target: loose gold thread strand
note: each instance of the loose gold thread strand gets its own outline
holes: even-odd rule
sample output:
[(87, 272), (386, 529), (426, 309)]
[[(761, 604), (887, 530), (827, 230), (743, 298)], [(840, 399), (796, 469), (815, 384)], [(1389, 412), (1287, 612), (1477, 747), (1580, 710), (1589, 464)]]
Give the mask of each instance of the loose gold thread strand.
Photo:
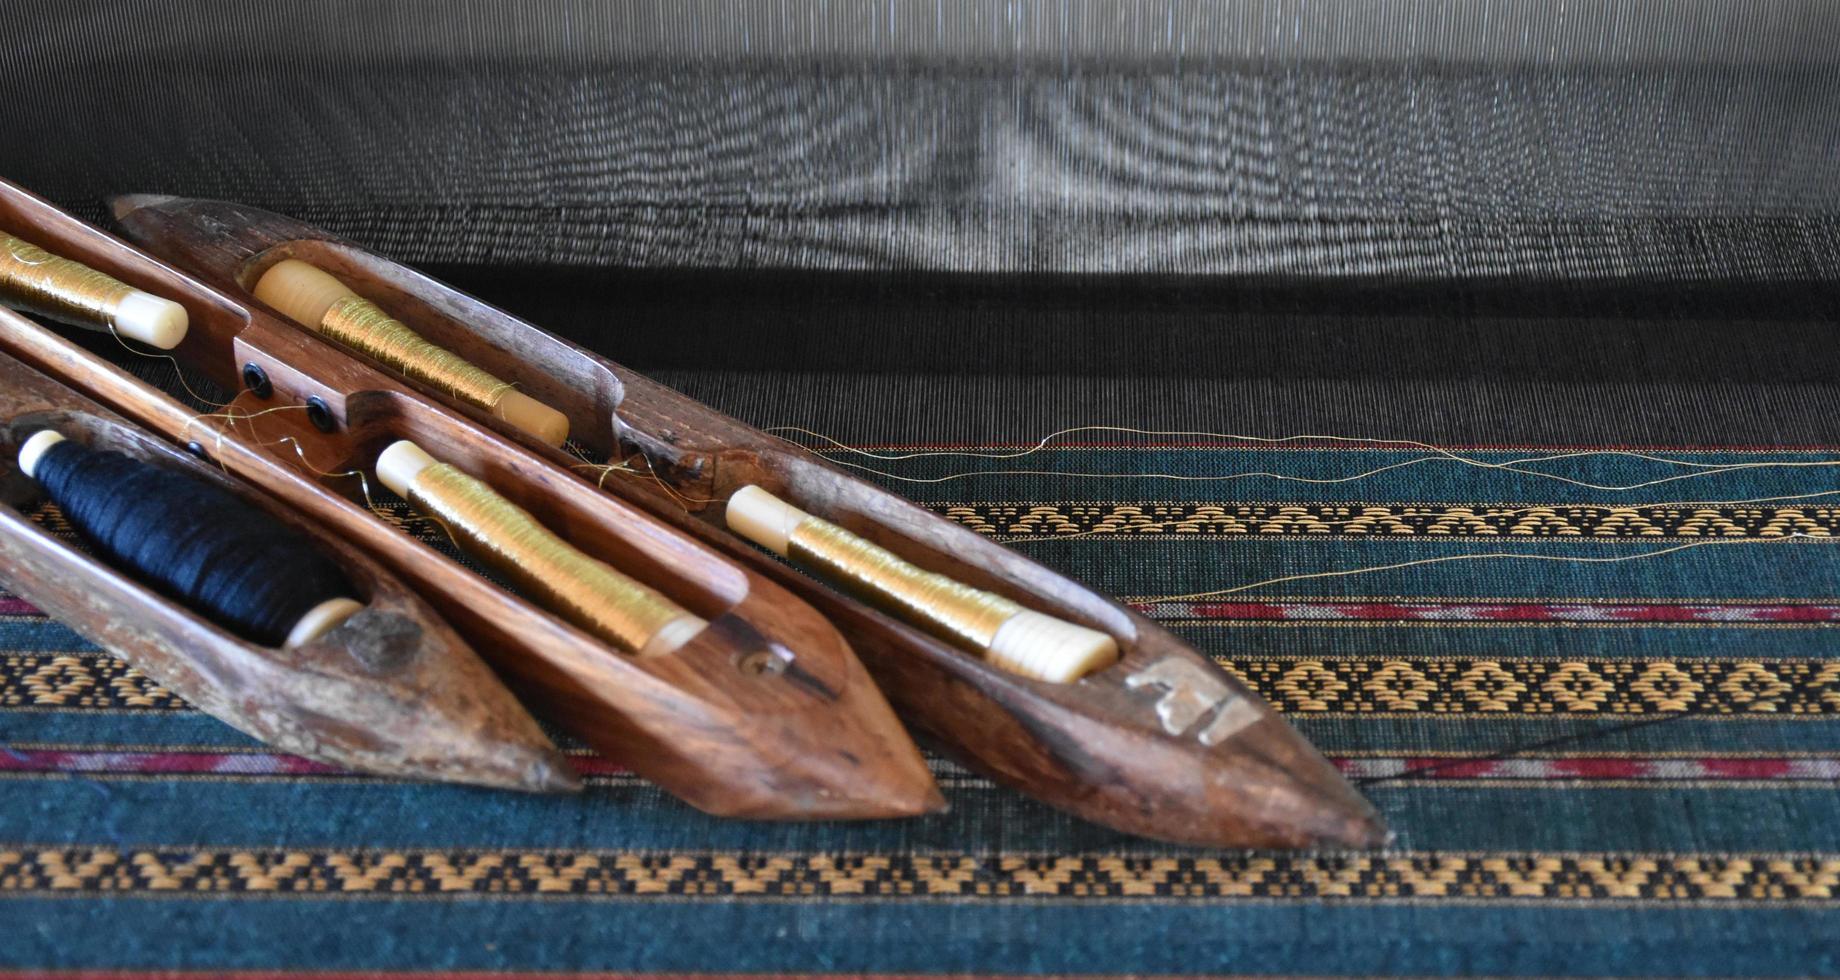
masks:
[[(1605, 507), (1616, 510), (1674, 509), (1737, 506), (1782, 502), (1840, 495), (1840, 489), (1779, 496), (1723, 501), (1691, 501), (1608, 505), (1588, 504), (1553, 504), (1501, 509), (1486, 508), (1488, 516), (1500, 516), (1571, 507)], [(1005, 543), (1028, 543), (1067, 540), (1102, 534), (1115, 536), (1117, 532), (1095, 528), (1090, 530), (1051, 535), (1037, 535), (1004, 537)], [(1190, 517), (1162, 521), (1128, 524), (1128, 528), (1134, 531), (1152, 528), (1164, 528), (1193, 522), (1197, 518)], [(1308, 523), (1330, 527), (1373, 521), (1372, 517), (1359, 517), (1343, 520), (1313, 520)], [(1369, 540), (1395, 540), (1392, 536), (1378, 535)], [(1601, 540), (1582, 536), (1569, 540), (1582, 541)], [(1366, 506), (1359, 503), (1352, 503), (1345, 506), (1355, 507)], [(1423, 538), (1402, 538), (1396, 540), (1427, 540)], [(1294, 506), (1280, 502), (1279, 506)]]
[[(869, 473), (895, 481), (913, 484), (937, 484), (981, 476), (1031, 476), (1100, 479), (1161, 479), (1183, 482), (1221, 482), (1257, 478), (1316, 485), (1340, 484), (1362, 480), (1387, 471), (1446, 459), (1433, 456), (1391, 464), (1344, 477), (1316, 478), (1262, 471), (1223, 474), (1195, 475), (1142, 472), (1118, 473), (1042, 470), (992, 470), (963, 472), (928, 478), (910, 477), (838, 459), (828, 460), (833, 464)], [(1490, 464), (1458, 458), (1451, 460), (1482, 468), (1504, 471), (1606, 492), (1624, 492), (1669, 483), (1715, 476), (1734, 470), (1755, 468), (1840, 467), (1840, 460), (1826, 461), (1736, 464), (1723, 468), (1624, 485), (1605, 485), (1499, 464)]]
[[(1730, 469), (1747, 468), (1741, 465), (1705, 464), (1628, 451), (1603, 451), (1524, 459), (1504, 464), (1488, 464), (1461, 456), (1438, 446), (1411, 440), (1385, 440), (1332, 436), (1251, 437), (1228, 434), (1141, 430), (1129, 427), (1083, 426), (1060, 430), (1042, 438), (1035, 446), (1016, 453), (991, 453), (952, 451), (933, 451), (904, 454), (878, 454), (846, 445), (827, 435), (796, 426), (780, 426), (767, 430), (805, 433), (847, 452), (885, 461), (925, 457), (958, 455), (985, 458), (1019, 458), (1044, 449), (1054, 438), (1080, 431), (1116, 431), (1152, 436), (1200, 436), (1278, 445), (1299, 441), (1318, 441), (1427, 449), (1437, 455), (1335, 480), (1313, 480), (1280, 474), (1265, 474), (1275, 479), (1326, 483), (1349, 482), (1408, 465), (1444, 459), (1485, 468), (1494, 468), (1596, 489), (1617, 490), (1638, 488), (1595, 486), (1587, 482), (1519, 468), (1522, 464), (1597, 454), (1626, 456), (1705, 470), (1700, 475), (1716, 475)], [(1754, 541), (1713, 540), (1696, 542), (1652, 552), (1606, 558), (1512, 554), (1468, 555), (1448, 556), (1360, 569), (1340, 570), (1281, 577), (1220, 590), (1185, 595), (1142, 598), (1134, 601), (1147, 603), (1190, 600), (1238, 593), (1296, 581), (1354, 576), (1459, 560), (1507, 560), (1518, 558), (1555, 562), (1611, 563), (1655, 558), (1713, 544), (1758, 543)], [(903, 477), (838, 459), (831, 462), (897, 480), (918, 483), (947, 481), (979, 473), (960, 474), (932, 481)], [(1511, 745), (1494, 755), (1506, 759), (1528, 747)], [(1085, 475), (1048, 472), (1019, 472), (1007, 475), (1076, 476)], [(1831, 492), (1780, 497), (1784, 500), (1827, 495)], [(1797, 533), (1764, 544), (1807, 536)], [(1580, 742), (1604, 733), (1592, 733), (1579, 737)], [(1804, 465), (1823, 466), (1832, 465), (1822, 461)], [(1137, 474), (1145, 478), (1157, 478), (1160, 474)], [(1771, 502), (1771, 498), (1759, 498), (1753, 502)], [(1685, 716), (1670, 716), (1667, 722)], [(1238, 475), (1218, 478), (1236, 479)]]
[[(797, 426), (773, 426), (763, 430), (771, 432), (787, 431), (809, 435), (847, 452), (886, 461), (891, 461), (938, 456), (959, 456), (996, 459), (1020, 458), (1047, 449), (1052, 441), (1066, 435), (1089, 431), (1115, 432), (1152, 437), (1198, 437), (1276, 445), (1302, 441), (1319, 441), (1369, 445), (1377, 448), (1392, 447), (1417, 448), (1435, 453), (1442, 457), (1470, 461), (1448, 448), (1417, 440), (1335, 435), (1300, 434), (1276, 437), (1189, 430), (1151, 430), (1125, 426), (1103, 425), (1085, 425), (1061, 429), (1042, 437), (1031, 447), (1013, 452), (991, 452), (968, 450), (922, 450), (899, 454), (879, 453), (845, 444), (828, 435)], [(1705, 464), (1642, 453), (1634, 450), (1584, 450), (1550, 457), (1556, 459), (1590, 455), (1624, 455), (1684, 466), (1715, 467), (1729, 464)], [(1480, 465), (1491, 465), (1476, 461)]]
[(563, 448), (581, 462), (576, 464), (570, 464), (570, 468), (576, 470), (588, 470), (598, 472), (596, 483), (597, 488), (604, 489), (606, 478), (614, 472), (621, 472), (641, 476), (641, 471), (631, 466), (629, 461), (633, 458), (644, 458), (639, 454), (619, 463), (600, 463), (590, 459), (580, 446), (574, 440), (568, 440)]
[(217, 464), (222, 472), (228, 475), (230, 471), (223, 459), (224, 439), (240, 420), (251, 419), (276, 412), (292, 410), (304, 410), (306, 406), (302, 405), (275, 406), (258, 412), (241, 414), (230, 404), (220, 405), (220, 411), (191, 416), (181, 428), (180, 438), (190, 441), (192, 434), (192, 427), (209, 419), (221, 419), (226, 423), (221, 426), (206, 426), (212, 437), (214, 450), (211, 461)]
[[(1424, 449), (1434, 455), (1388, 464), (1343, 477), (1308, 477), (1265, 471), (1197, 475), (1150, 472), (1117, 473), (1045, 470), (985, 470), (954, 473), (936, 477), (911, 477), (835, 458), (832, 463), (901, 482), (917, 484), (936, 484), (980, 476), (1037, 476), (1102, 479), (1162, 479), (1185, 482), (1215, 482), (1259, 478), (1318, 485), (1354, 482), (1397, 469), (1440, 461), (1534, 477), (1594, 490), (1621, 492), (1741, 470), (1840, 467), (1840, 460), (1776, 461), (1722, 464), (1701, 463), (1626, 450), (1590, 450), (1523, 458), (1496, 463), (1470, 458), (1425, 442), (1324, 435), (1297, 435), (1282, 437), (1260, 437), (1234, 434), (1145, 430), (1111, 426), (1083, 426), (1052, 433), (1028, 449), (1012, 453), (989, 453), (962, 451), (928, 451), (900, 454), (881, 454), (851, 447), (823, 434), (796, 426), (777, 426), (766, 431), (802, 432), (847, 452), (879, 460), (893, 461), (939, 456), (960, 456), (997, 459), (1019, 458), (1046, 449), (1050, 440), (1072, 432), (1093, 430), (1126, 432), (1150, 436), (1197, 436), (1271, 444), (1301, 441), (1323, 441)], [(1702, 470), (1697, 473), (1675, 475), (1623, 485), (1601, 484), (1525, 468), (1529, 464), (1593, 456), (1620, 456)]]
[[(650, 479), (688, 511), (691, 503), (703, 504), (720, 503), (722, 498), (697, 498), (686, 495), (658, 476), (648, 457), (640, 452), (617, 464), (585, 462), (571, 465), (571, 469), (599, 471), (595, 486), (603, 490), (607, 476), (614, 472), (621, 472)], [(643, 459), (648, 466), (642, 470), (629, 464), (632, 459)]]
[(224, 409), (230, 406), (230, 402), (217, 402), (198, 393), (190, 384), (186, 377), (181, 363), (172, 355), (143, 351), (130, 344), (126, 338), (122, 338), (111, 323), (108, 327), (108, 333), (125, 349), (131, 353), (145, 358), (169, 361), (174, 376), (187, 394), (197, 401), (215, 409)]
[(373, 497), (368, 483), (368, 479), (361, 469), (334, 472), (321, 470), (313, 466), (306, 456), (304, 448), (296, 437), (289, 435), (273, 441), (257, 444), (261, 446), (271, 446), (286, 443), (293, 449), (305, 469), (319, 477), (340, 479), (354, 477), (359, 480), (361, 493), (364, 499), (366, 508), (373, 513), (379, 513), (380, 509)]
[(633, 475), (642, 475), (641, 471), (623, 462), (618, 464), (585, 462), (570, 465), (570, 469), (579, 471), (584, 470), (598, 474), (595, 479), (596, 487), (604, 489), (606, 478), (615, 472), (626, 473)]
[[(203, 414), (190, 418), (180, 432), (183, 439), (189, 435), (191, 426), (207, 419), (223, 419), (227, 423), (221, 427), (209, 427), (214, 439), (214, 460), (227, 475), (230, 471), (223, 461), (224, 438), (239, 422), (248, 421), (277, 412), (308, 409), (307, 405), (292, 405), (276, 406), (251, 413), (239, 414), (231, 406), (225, 405), (226, 411)], [(383, 514), (371, 492), (367, 478), (362, 470), (326, 471), (315, 467), (308, 459), (302, 445), (296, 437), (289, 435), (273, 440), (250, 443), (247, 448), (265, 448), (286, 444), (294, 451), (304, 469), (318, 477), (337, 479), (357, 477), (366, 507), (374, 514)], [(256, 435), (252, 425), (251, 436)]]
[[(1329, 485), (1359, 481), (1389, 471), (1432, 462), (1449, 461), (1479, 468), (1509, 472), (1606, 492), (1624, 492), (1662, 484), (1714, 476), (1740, 469), (1777, 468), (1840, 467), (1840, 461), (1790, 461), (1736, 464), (1708, 468), (1699, 473), (1684, 474), (1624, 485), (1598, 484), (1507, 464), (1494, 464), (1452, 456), (1429, 456), (1385, 465), (1347, 476), (1327, 478), (1308, 477), (1264, 471), (1198, 475), (1145, 472), (1118, 473), (1046, 470), (995, 470), (969, 471), (928, 478), (912, 477), (893, 473), (843, 460), (829, 460), (835, 464), (905, 483), (934, 484), (981, 476), (1035, 476), (1104, 479), (1162, 479), (1181, 482), (1220, 482), (1256, 478), (1317, 485)], [(1535, 462), (1586, 455), (1580, 453), (1530, 460)]]
[(1521, 560), (1583, 564), (1613, 564), (1661, 557), (1704, 547), (1724, 545), (1769, 545), (1791, 540), (1808, 539), (1812, 536), (1796, 532), (1776, 539), (1712, 540), (1693, 542), (1638, 554), (1607, 557), (1543, 555), (1524, 553), (1493, 553), (1450, 555), (1368, 567), (1299, 574), (1274, 578), (1242, 585), (1195, 593), (1149, 597), (1137, 600), (1146, 603), (1185, 601), (1223, 596), (1298, 581), (1348, 577), (1452, 562), (1494, 560)]

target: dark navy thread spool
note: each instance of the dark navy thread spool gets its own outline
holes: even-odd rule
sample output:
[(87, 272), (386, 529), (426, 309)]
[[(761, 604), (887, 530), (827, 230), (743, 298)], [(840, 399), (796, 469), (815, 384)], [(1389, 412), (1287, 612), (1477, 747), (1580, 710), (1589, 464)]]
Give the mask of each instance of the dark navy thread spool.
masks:
[(140, 461), (114, 451), (96, 450), (46, 429), (22, 444), (18, 462), (23, 473), (37, 480), (83, 538), (108, 559), (235, 634), (269, 646), (295, 647), (324, 634), (362, 608), (356, 590), (343, 571), (302, 536), (223, 488), (190, 474)]

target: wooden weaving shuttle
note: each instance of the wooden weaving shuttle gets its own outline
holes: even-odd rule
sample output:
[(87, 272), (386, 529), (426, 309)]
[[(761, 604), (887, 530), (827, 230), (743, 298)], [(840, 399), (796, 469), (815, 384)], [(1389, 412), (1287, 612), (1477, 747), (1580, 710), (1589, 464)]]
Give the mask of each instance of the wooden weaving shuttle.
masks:
[[(150, 678), (195, 706), (275, 748), (360, 772), (532, 791), (565, 791), (580, 788), (572, 770), (524, 709), (458, 635), (398, 579), (320, 526), (10, 356), (0, 354), (0, 544), (0, 579), (13, 591), (98, 644), (122, 656)], [(236, 636), (86, 551), (52, 535), (27, 516), (40, 490), (14, 463), (22, 438), (45, 428), (96, 448), (112, 449), (137, 459), (193, 472), (232, 491), (306, 534), (369, 594), (366, 607), (318, 640), (292, 648), (267, 647)], [(0, 330), (9, 333), (41, 329), (9, 311), (0, 310)], [(182, 420), (191, 414), (150, 390), (155, 409)]]
[[(1138, 614), (951, 521), (935, 516), (795, 447), (407, 268), (286, 217), (228, 203), (154, 197), (117, 199), (115, 215), (129, 237), (246, 302), (258, 277), (283, 259), (297, 258), (330, 273), (429, 340), (453, 350), (566, 415), (575, 441), (612, 461), (643, 455), (650, 473), (605, 472), (603, 489), (667, 518), (806, 598), (840, 626), (904, 718), (975, 770), (1081, 817), (1130, 833), (1180, 842), (1233, 847), (1379, 846), (1389, 838), (1379, 814), (1308, 743), (1256, 696), (1213, 662)], [(918, 565), (1047, 614), (1108, 633), (1122, 650), (1120, 662), (1073, 683), (1045, 683), (1007, 673), (772, 559), (725, 528), (719, 502), (755, 484)], [(461, 408), (496, 426), (477, 408)]]
[[(699, 808), (719, 815), (775, 819), (856, 818), (914, 815), (944, 806), (923, 760), (867, 673), (833, 626), (794, 595), (643, 510), (611, 499), (558, 463), (465, 418), (321, 340), (206, 287), (18, 189), (0, 182), (0, 227), (17, 227), (39, 244), (186, 305), (192, 326), (173, 356), (230, 391), (251, 382), (229, 410), (250, 416), (278, 406), (307, 407), (203, 428), (198, 420), (120, 369), (53, 332), (14, 318), (0, 322), (0, 346), (175, 441), (197, 440), (213, 461), (269, 491), (409, 581), (521, 691), (538, 714), (564, 725), (598, 750)], [(664, 592), (710, 625), (670, 655), (634, 658), (484, 578), (381, 519), (360, 501), (359, 481), (335, 475), (372, 466), (383, 446), (406, 438), (489, 485), (581, 549)]]

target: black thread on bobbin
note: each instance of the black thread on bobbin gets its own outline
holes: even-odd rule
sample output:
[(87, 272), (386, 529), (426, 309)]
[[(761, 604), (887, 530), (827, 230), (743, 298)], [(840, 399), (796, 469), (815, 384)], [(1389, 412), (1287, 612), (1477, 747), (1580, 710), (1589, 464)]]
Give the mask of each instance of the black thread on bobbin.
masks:
[(360, 595), (338, 565), (320, 553), (308, 539), (223, 488), (198, 477), (68, 440), (53, 445), (37, 460), (34, 476), (71, 524), (99, 553), (233, 633), (268, 646), (280, 646), (293, 626), (313, 607), (330, 599)]

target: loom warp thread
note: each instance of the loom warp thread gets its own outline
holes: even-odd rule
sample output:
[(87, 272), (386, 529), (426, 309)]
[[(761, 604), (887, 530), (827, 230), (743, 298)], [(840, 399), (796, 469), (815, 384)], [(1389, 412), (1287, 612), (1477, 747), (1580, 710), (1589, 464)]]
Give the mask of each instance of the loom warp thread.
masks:
[(292, 646), (310, 640), (357, 611), (356, 589), (338, 565), (319, 552), (309, 540), (221, 487), (191, 475), (42, 432), (21, 449), (21, 467), (36, 480), (84, 540), (102, 556), (233, 633), (267, 646)]

